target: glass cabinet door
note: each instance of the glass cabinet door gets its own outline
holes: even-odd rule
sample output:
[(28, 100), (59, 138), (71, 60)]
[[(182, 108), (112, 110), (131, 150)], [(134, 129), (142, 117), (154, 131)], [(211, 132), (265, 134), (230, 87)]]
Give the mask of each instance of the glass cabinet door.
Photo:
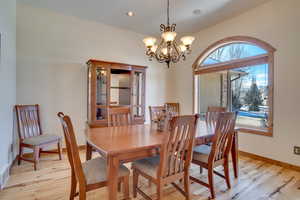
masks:
[(145, 77), (144, 78), (145, 74), (143, 71), (133, 71), (133, 86), (132, 90), (133, 114), (134, 118), (143, 118), (145, 113), (144, 106), (145, 102), (144, 97), (144, 87), (145, 87), (144, 83)]
[(96, 71), (96, 105), (107, 105), (107, 70), (103, 68), (97, 68)]
[(97, 107), (96, 110), (96, 120), (103, 120), (107, 119), (107, 108), (105, 108)]
[(108, 96), (107, 92), (108, 76), (108, 72), (107, 68), (97, 67), (96, 70), (96, 113), (95, 111), (96, 116), (96, 120), (103, 120), (107, 119), (107, 96)]

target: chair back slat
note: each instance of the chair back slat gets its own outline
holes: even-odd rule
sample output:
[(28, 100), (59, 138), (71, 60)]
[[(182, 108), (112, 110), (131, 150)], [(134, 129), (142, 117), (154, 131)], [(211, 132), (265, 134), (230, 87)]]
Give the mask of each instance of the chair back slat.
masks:
[(165, 103), (166, 110), (167, 110), (173, 114), (173, 116), (177, 116), (180, 115), (180, 104), (178, 103)]
[(80, 184), (86, 185), (86, 182), (79, 154), (79, 152), (74, 131), (72, 123), (70, 117), (65, 115), (61, 112), (57, 114), (60, 120), (63, 130), (67, 151), (68, 159), (71, 167), (72, 173), (75, 173), (76, 178)]
[(39, 109), (39, 105), (16, 105), (15, 107), (17, 119), (18, 130), (20, 139), (23, 139), (31, 137), (40, 135), (42, 134), (40, 122)]
[(132, 119), (130, 109), (129, 107), (118, 107), (114, 108), (110, 108), (109, 111), (109, 123), (108, 121), (109, 126), (122, 126), (131, 125), (132, 123)]
[(215, 130), (218, 117), (220, 112), (225, 112), (226, 110), (226, 108), (225, 107), (221, 107), (209, 106), (207, 110), (205, 120), (207, 129), (212, 131), (213, 132)]
[(208, 159), (214, 162), (223, 159), (227, 156), (229, 156), (230, 151), (232, 143), (236, 118), (236, 116), (234, 112), (221, 112), (223, 113), (219, 113), (215, 130), (215, 133), (212, 146), (212, 150)]
[(195, 137), (195, 131), (198, 115), (190, 115), (188, 116), (179, 116), (173, 117), (170, 123), (170, 129), (169, 133), (165, 137), (163, 146), (161, 150), (160, 156), (161, 160), (160, 163), (160, 167), (158, 171), (158, 177), (166, 177), (178, 174), (188, 169), (191, 162), (192, 152), (193, 145)]
[(160, 115), (161, 116), (165, 110), (165, 106), (149, 106), (150, 119), (151, 123), (153, 122), (157, 122)]

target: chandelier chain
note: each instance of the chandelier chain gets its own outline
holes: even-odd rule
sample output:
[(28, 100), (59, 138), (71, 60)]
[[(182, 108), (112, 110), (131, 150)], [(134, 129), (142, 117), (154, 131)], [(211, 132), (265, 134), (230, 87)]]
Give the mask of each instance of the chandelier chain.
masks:
[(169, 0), (167, 0), (167, 26), (171, 25), (170, 24), (170, 20), (169, 17), (170, 19), (169, 14), (169, 9), (170, 5), (169, 4)]

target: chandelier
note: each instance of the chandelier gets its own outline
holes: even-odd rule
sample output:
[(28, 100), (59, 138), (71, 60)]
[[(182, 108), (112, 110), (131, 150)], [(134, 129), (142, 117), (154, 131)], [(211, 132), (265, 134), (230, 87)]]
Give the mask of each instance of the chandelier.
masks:
[(176, 24), (174, 24), (170, 25), (169, 9), (170, 5), (169, 4), (169, 0), (167, 0), (167, 25), (161, 24), (160, 27), (160, 31), (162, 32), (161, 36), (161, 40), (157, 45), (156, 43), (157, 39), (153, 37), (148, 37), (143, 40), (144, 43), (147, 49), (146, 50), (146, 54), (149, 58), (151, 61), (154, 57), (158, 62), (163, 63), (165, 62), (169, 68), (171, 62), (176, 63), (182, 58), (184, 60), (186, 59), (186, 55), (191, 53), (191, 46), (195, 38), (192, 36), (185, 36), (180, 39), (181, 43), (182, 44), (178, 44), (175, 39), (177, 34), (175, 31)]

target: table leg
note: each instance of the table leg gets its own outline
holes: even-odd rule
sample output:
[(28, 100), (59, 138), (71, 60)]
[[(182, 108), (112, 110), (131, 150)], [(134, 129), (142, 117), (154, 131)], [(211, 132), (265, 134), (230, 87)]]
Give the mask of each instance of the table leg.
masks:
[(117, 200), (118, 186), (118, 176), (119, 164), (119, 160), (118, 158), (113, 156), (109, 156), (107, 160), (107, 162), (108, 186), (109, 200)]
[(86, 143), (86, 160), (91, 160), (92, 156), (92, 147), (93, 146), (89, 145), (89, 143)]
[(231, 151), (232, 161), (234, 173), (235, 178), (238, 178), (239, 172), (238, 156), (238, 133), (236, 132), (235, 131), (234, 135), (232, 147)]

